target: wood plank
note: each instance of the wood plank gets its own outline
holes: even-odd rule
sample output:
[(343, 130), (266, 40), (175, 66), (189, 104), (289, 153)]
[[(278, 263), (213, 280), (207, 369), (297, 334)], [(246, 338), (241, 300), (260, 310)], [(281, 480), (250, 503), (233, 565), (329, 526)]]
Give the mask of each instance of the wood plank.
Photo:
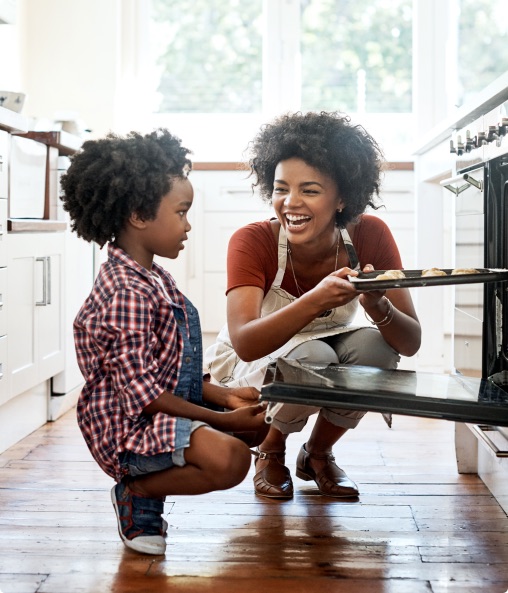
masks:
[[(198, 496), (167, 497), (164, 514), (169, 524), (167, 555), (160, 557), (143, 556), (126, 549), (119, 539), (109, 491), (113, 483), (93, 461), (76, 424), (74, 409), (60, 419), (39, 429), (0, 456), (0, 592), (5, 593), (128, 593), (132, 592), (233, 593), (321, 593), (325, 592), (372, 593), (502, 593), (508, 589), (508, 518), (477, 475), (458, 475), (454, 457), (453, 423), (396, 416), (393, 429), (388, 429), (378, 414), (370, 414), (335, 447), (337, 461), (360, 486), (361, 496), (355, 503), (320, 497), (314, 484), (295, 479), (295, 498), (290, 501), (273, 501), (255, 496), (252, 486), (254, 465), (243, 483), (229, 491)], [(287, 463), (293, 473), (298, 451), (312, 426), (288, 439)]]

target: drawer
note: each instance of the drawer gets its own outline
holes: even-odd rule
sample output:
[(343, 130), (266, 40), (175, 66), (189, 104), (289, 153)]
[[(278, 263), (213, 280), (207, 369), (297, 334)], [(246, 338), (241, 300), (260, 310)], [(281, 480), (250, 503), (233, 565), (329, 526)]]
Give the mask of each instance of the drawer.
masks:
[(7, 132), (0, 130), (0, 198), (8, 198), (8, 156), (9, 136)]
[[(226, 272), (226, 266), (227, 252), (229, 241), (233, 233), (241, 227), (256, 221), (266, 220), (267, 216), (263, 213), (255, 211), (227, 213), (210, 212), (205, 214), (204, 237), (204, 245), (209, 246), (204, 248), (204, 272)], [(213, 245), (213, 249), (208, 248)]]
[(8, 204), (8, 200), (4, 198), (0, 198), (0, 268), (7, 266), (7, 220)]
[(203, 195), (205, 212), (240, 212), (258, 210), (266, 213), (265, 219), (271, 214), (271, 207), (260, 198), (257, 189), (253, 191), (251, 187), (253, 179), (248, 177), (248, 171), (199, 171), (192, 173), (191, 180), (197, 191)]
[(455, 308), (454, 354), (454, 365), (457, 370), (465, 375), (481, 377), (482, 365), (482, 333), (483, 325), (481, 321), (461, 310)]
[(472, 428), (478, 439), (478, 474), (505, 512), (508, 512), (508, 441), (503, 433), (498, 429), (501, 427), (477, 426), (477, 425)]
[(7, 267), (2, 267), (0, 270), (0, 336), (6, 335), (7, 331), (7, 323), (6, 304), (7, 282)]
[(6, 402), (10, 397), (10, 393), (8, 388), (7, 357), (7, 336), (3, 334), (0, 338), (0, 405)]

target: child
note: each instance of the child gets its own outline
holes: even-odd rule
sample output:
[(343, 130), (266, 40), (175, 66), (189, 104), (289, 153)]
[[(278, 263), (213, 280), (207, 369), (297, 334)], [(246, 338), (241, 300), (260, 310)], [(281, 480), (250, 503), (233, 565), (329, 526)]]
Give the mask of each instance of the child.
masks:
[(231, 488), (244, 480), (250, 466), (250, 450), (243, 441), (227, 433), (236, 432), (260, 433), (261, 441), (269, 427), (264, 421), (264, 406), (258, 403), (259, 392), (253, 388), (226, 388), (203, 381), (201, 332), (197, 311), (177, 288), (171, 275), (153, 261), (155, 255), (172, 259), (177, 257), (191, 228), (186, 216), (193, 202), (193, 189), (188, 177), (191, 167), (189, 152), (176, 137), (162, 129), (143, 136), (132, 131), (125, 138), (110, 133), (105, 139), (85, 142), (62, 179), (63, 205), (70, 215), (72, 230), (85, 240), (103, 246), (108, 242), (108, 261), (102, 266), (92, 290), (75, 319), (74, 330), (77, 357), (85, 382), (77, 407), (78, 424), (93, 456), (103, 470), (118, 482), (111, 491), (120, 537), (128, 548), (149, 554), (165, 554), (165, 522), (162, 518), (165, 495), (198, 494)]

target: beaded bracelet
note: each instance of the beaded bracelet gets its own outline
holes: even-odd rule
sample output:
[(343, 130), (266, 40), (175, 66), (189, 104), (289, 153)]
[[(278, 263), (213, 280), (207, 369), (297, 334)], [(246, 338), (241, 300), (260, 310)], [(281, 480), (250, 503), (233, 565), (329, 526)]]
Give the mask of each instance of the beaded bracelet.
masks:
[(382, 297), (387, 301), (388, 305), (388, 311), (385, 317), (381, 320), (377, 322), (370, 318), (365, 310), (364, 311), (365, 316), (368, 321), (373, 325), (380, 327), (388, 325), (392, 321), (394, 314), (394, 308), (390, 300), (386, 296)]

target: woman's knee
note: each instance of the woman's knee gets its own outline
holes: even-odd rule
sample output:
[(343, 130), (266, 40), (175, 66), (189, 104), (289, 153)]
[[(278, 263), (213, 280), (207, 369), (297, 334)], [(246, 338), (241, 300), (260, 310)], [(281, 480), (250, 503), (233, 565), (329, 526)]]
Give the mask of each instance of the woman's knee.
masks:
[(335, 350), (327, 343), (319, 339), (310, 340), (297, 346), (286, 355), (286, 358), (296, 360), (302, 360), (303, 362), (316, 363), (338, 363), (339, 361)]
[(379, 331), (373, 328), (366, 327), (347, 334), (344, 334), (339, 337), (334, 345), (340, 363), (348, 364), (372, 366), (387, 369), (396, 369), (400, 360), (400, 356), (384, 339)]

